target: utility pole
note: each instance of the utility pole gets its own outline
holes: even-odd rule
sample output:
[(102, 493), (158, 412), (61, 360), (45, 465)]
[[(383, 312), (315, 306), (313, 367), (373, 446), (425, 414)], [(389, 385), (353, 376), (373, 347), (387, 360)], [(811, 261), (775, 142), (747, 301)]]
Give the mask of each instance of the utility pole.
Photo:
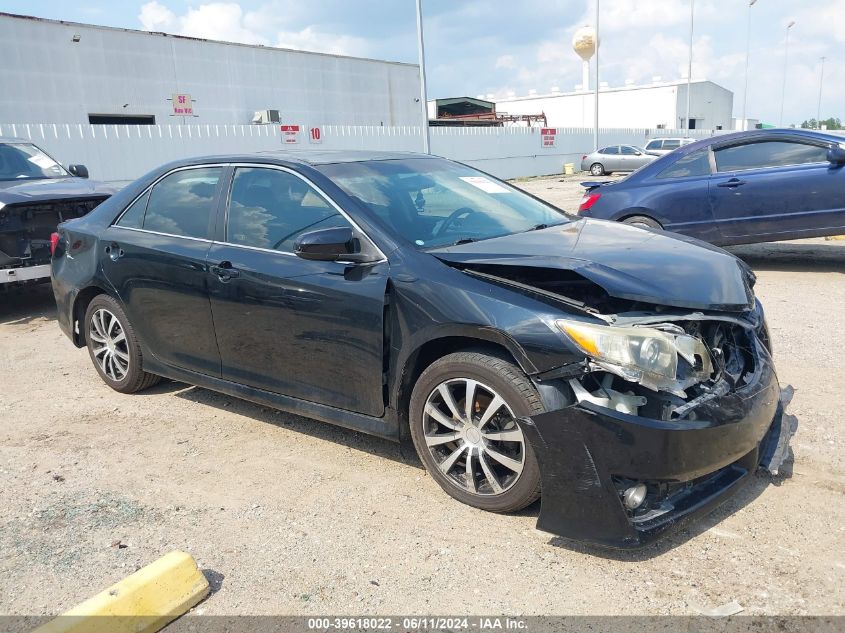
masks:
[(758, 0), (749, 0), (747, 14), (747, 27), (746, 48), (745, 71), (745, 78), (743, 96), (742, 125), (742, 130), (747, 130), (747, 97), (748, 87), (749, 65), (750, 41), (751, 12), (751, 8)]
[(416, 0), (417, 29), (418, 41), (418, 50), (420, 77), (420, 99), (423, 119), (422, 125), (424, 153), (430, 154), (430, 137), (428, 120), (427, 101), (424, 43), (421, 0)]
[(824, 67), (826, 57), (822, 55), (821, 60), (820, 80), (819, 89), (819, 93), (817, 113), (817, 121), (818, 129), (821, 129), (821, 117), (820, 119), (821, 111), (822, 91), (823, 87)]
[(595, 88), (594, 111), (594, 132), (593, 137), (594, 143), (594, 150), (599, 150), (598, 140), (599, 118), (599, 89), (600, 85), (599, 62), (600, 35), (599, 26), (600, 0), (596, 0), (595, 29)]
[(689, 53), (688, 60), (688, 76), (686, 102), (686, 130), (690, 129), (691, 84), (692, 63), (693, 53), (694, 14), (694, 0), (691, 0), (690, 13)]
[(788, 63), (789, 37), (791, 28), (795, 25), (795, 21), (790, 21), (786, 28), (786, 36), (784, 58), (783, 83), (782, 84), (782, 97), (779, 123), (779, 127), (783, 127), (783, 117), (785, 98)]

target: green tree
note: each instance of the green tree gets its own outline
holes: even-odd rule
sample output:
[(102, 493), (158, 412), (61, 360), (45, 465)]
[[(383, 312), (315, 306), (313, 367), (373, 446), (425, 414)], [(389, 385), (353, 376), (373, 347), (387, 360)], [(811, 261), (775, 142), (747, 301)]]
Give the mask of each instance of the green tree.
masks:
[(840, 119), (835, 117), (830, 117), (830, 118), (818, 121), (814, 117), (801, 123), (800, 127), (806, 129), (820, 129), (824, 128), (828, 130), (839, 130), (843, 129), (842, 123)]

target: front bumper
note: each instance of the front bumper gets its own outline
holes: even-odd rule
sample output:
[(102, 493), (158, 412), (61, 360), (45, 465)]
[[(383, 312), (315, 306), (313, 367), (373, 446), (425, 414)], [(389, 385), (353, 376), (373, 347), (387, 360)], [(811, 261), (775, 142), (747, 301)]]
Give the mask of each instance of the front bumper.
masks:
[(0, 270), (0, 284), (13, 284), (34, 281), (47, 281), (50, 277), (51, 268), (49, 264), (31, 266), (10, 268)]
[[(762, 362), (754, 381), (698, 410), (700, 420), (671, 422), (638, 417), (584, 403), (518, 420), (536, 455), (541, 469), (542, 503), (537, 528), (554, 534), (607, 547), (628, 548), (641, 547), (705, 514), (733, 494), (747, 481), (763, 458), (771, 460), (774, 453), (785, 457), (793, 427), (792, 422), (785, 422), (778, 383), (771, 362)], [(642, 482), (648, 485), (651, 511), (635, 514), (625, 509), (620, 494), (620, 482)]]

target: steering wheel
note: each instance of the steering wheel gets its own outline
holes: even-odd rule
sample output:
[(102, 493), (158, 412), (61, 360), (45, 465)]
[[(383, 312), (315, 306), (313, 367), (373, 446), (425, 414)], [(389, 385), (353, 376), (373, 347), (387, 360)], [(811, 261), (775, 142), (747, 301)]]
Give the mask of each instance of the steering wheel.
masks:
[(464, 216), (468, 217), (479, 212), (469, 207), (461, 207), (450, 214), (443, 223), (437, 232), (437, 236), (443, 235), (459, 217)]

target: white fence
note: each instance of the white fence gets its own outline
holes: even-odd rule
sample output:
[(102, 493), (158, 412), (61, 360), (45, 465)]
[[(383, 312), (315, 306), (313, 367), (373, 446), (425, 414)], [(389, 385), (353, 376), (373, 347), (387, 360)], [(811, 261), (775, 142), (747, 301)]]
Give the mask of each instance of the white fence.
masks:
[[(278, 125), (224, 125), (208, 124), (140, 126), (64, 124), (0, 124), (0, 135), (32, 140), (64, 164), (86, 164), (92, 178), (108, 181), (132, 180), (161, 164), (172, 160), (193, 156), (234, 153), (247, 153), (278, 149), (356, 149), (422, 152), (422, 128), (412, 126), (390, 127), (368, 126), (320, 126), (320, 144), (311, 143), (307, 125), (297, 136), (297, 144), (285, 144), (286, 137)], [(592, 129), (558, 127), (554, 147), (542, 147), (539, 128), (467, 128), (435, 127), (430, 129), (432, 153), (469, 164), (502, 178), (509, 178), (560, 173), (565, 163), (574, 163), (577, 171), (582, 155), (592, 150)], [(707, 137), (715, 133), (708, 130), (599, 129), (599, 145), (624, 144), (644, 145), (648, 139), (658, 136), (682, 136)]]

